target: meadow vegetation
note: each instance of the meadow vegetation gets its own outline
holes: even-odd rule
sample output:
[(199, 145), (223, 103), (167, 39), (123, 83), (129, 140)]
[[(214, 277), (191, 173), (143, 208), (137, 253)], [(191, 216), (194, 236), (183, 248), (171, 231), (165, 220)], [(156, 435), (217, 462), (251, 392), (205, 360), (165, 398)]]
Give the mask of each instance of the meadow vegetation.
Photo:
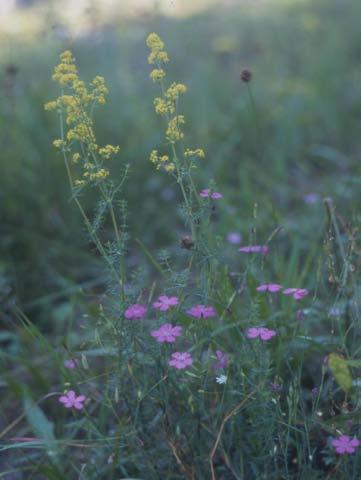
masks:
[(359, 28), (360, 3), (356, 1), (318, 0), (311, 2), (283, 2), (257, 8), (210, 9), (192, 17), (168, 18), (155, 13), (132, 20), (114, 19), (74, 38), (50, 29), (28, 42), (12, 38), (12, 48), (0, 53), (2, 73), (0, 112), (2, 234), (0, 240), (1, 355), (0, 478), (12, 480), (33, 479), (213, 480), (360, 479), (361, 466), (360, 390), (361, 386), (359, 251), (361, 67), (361, 34)]

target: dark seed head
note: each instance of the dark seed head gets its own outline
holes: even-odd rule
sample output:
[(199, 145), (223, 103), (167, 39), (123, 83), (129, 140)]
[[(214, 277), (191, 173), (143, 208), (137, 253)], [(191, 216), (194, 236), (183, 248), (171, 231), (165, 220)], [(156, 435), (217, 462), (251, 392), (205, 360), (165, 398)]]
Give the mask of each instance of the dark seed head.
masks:
[(247, 83), (251, 81), (252, 76), (252, 72), (250, 70), (246, 69), (245, 69), (241, 71), (240, 77), (241, 81)]
[(191, 238), (192, 237), (186, 236), (180, 240), (181, 248), (183, 248), (189, 250), (194, 246), (194, 243)]
[(18, 71), (18, 67), (14, 64), (9, 64), (5, 66), (6, 75), (7, 73), (10, 76), (14, 76), (16, 75)]

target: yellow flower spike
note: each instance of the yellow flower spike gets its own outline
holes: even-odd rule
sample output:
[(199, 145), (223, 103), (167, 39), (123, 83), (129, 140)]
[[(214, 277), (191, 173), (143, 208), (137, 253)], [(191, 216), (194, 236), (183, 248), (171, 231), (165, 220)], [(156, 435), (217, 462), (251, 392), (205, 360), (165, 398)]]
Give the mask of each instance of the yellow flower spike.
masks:
[(146, 42), (147, 45), (151, 51), (148, 57), (148, 61), (150, 64), (159, 63), (167, 63), (169, 60), (167, 52), (163, 50), (164, 46), (164, 43), (156, 33), (152, 33), (148, 35)]
[[(60, 56), (60, 63), (55, 66), (52, 78), (60, 84), (67, 91), (55, 100), (44, 105), (45, 109), (50, 111), (58, 109), (62, 112), (64, 120), (64, 139), (57, 139), (53, 143), (56, 148), (63, 148), (70, 152), (74, 144), (78, 142), (81, 144), (82, 154), (75, 152), (71, 154), (71, 160), (75, 164), (82, 160), (83, 179), (74, 180), (74, 185), (82, 186), (91, 181), (101, 181), (109, 177), (109, 171), (101, 166), (103, 162), (119, 151), (119, 146), (107, 145), (101, 148), (97, 144), (93, 128), (92, 111), (93, 104), (105, 104), (108, 91), (104, 77), (97, 76), (87, 85), (78, 75), (75, 59), (70, 51), (65, 51)], [(155, 45), (158, 54), (162, 50)]]
[(96, 76), (91, 83), (92, 88), (93, 88), (92, 92), (89, 96), (92, 100), (99, 104), (103, 104), (107, 103), (105, 98), (108, 94), (109, 92), (107, 87), (106, 86), (104, 77), (100, 76)]
[(71, 51), (70, 50), (66, 50), (60, 54), (60, 60), (64, 63), (68, 64), (73, 63), (75, 63), (75, 59), (73, 56)]
[(164, 43), (157, 34), (153, 32), (154, 33), (150, 33), (147, 38), (146, 41), (147, 46), (151, 49), (152, 53), (154, 51), (160, 51), (164, 49)]
[(180, 125), (182, 125), (186, 122), (183, 115), (178, 115), (173, 118), (169, 121), (168, 126), (166, 132), (166, 137), (169, 142), (174, 143), (184, 138), (184, 134), (180, 129)]

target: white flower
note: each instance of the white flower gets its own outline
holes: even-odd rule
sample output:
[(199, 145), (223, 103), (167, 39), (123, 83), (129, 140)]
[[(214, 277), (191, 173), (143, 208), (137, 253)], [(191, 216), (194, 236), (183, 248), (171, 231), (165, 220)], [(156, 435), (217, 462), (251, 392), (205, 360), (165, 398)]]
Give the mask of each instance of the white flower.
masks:
[(218, 377), (216, 377), (216, 382), (219, 384), (225, 384), (227, 381), (228, 377), (225, 375), (221, 375)]

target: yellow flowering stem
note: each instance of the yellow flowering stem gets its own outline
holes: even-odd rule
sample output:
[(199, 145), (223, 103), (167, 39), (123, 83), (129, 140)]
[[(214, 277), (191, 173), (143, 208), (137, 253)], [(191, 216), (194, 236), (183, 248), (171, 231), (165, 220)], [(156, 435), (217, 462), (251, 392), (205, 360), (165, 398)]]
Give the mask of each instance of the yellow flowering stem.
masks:
[(182, 178), (180, 174), (179, 163), (175, 147), (173, 143), (172, 142), (171, 147), (177, 172), (177, 181), (180, 186), (187, 210), (190, 221), (191, 232), (192, 238), (195, 242), (196, 240), (196, 232), (193, 221), (193, 215), (192, 211), (187, 194), (186, 193)]
[[(121, 244), (121, 238), (119, 229), (114, 210), (112, 202), (112, 198), (110, 197), (101, 182), (98, 186), (103, 198), (106, 203), (108, 207), (112, 223), (116, 237), (117, 242), (119, 248)], [(121, 289), (122, 300), (125, 301), (125, 264), (123, 256), (121, 256), (120, 269), (120, 273), (118, 277)], [(93, 159), (94, 163), (99, 170), (100, 166), (98, 160), (94, 152), (91, 150), (91, 155)], [(109, 265), (111, 260), (108, 260)], [(112, 269), (115, 270), (113, 266), (112, 265)]]
[[(87, 228), (90, 235), (94, 243), (97, 247), (100, 253), (105, 259), (115, 275), (118, 277), (118, 275), (103, 246), (99, 238), (94, 231), (88, 218), (80, 202), (77, 197), (73, 195), (73, 198), (82, 216)], [(69, 182), (72, 191), (73, 193), (74, 187), (74, 182), (72, 176), (70, 167), (66, 152), (63, 143), (62, 150), (63, 157), (67, 173)], [(64, 143), (64, 122), (62, 112), (60, 109), (60, 125), (61, 139)]]
[[(191, 206), (188, 199), (180, 172), (179, 162), (174, 143), (171, 143), (171, 148), (174, 160), (176, 166), (177, 178), (177, 183), (179, 184), (188, 213), (188, 216), (190, 221), (191, 235), (194, 241), (196, 241), (196, 230), (194, 226), (193, 220), (193, 216)], [(165, 96), (165, 87), (163, 79), (159, 82), (160, 84), (163, 98)], [(170, 115), (166, 114), (167, 120), (169, 123), (169, 116)]]

